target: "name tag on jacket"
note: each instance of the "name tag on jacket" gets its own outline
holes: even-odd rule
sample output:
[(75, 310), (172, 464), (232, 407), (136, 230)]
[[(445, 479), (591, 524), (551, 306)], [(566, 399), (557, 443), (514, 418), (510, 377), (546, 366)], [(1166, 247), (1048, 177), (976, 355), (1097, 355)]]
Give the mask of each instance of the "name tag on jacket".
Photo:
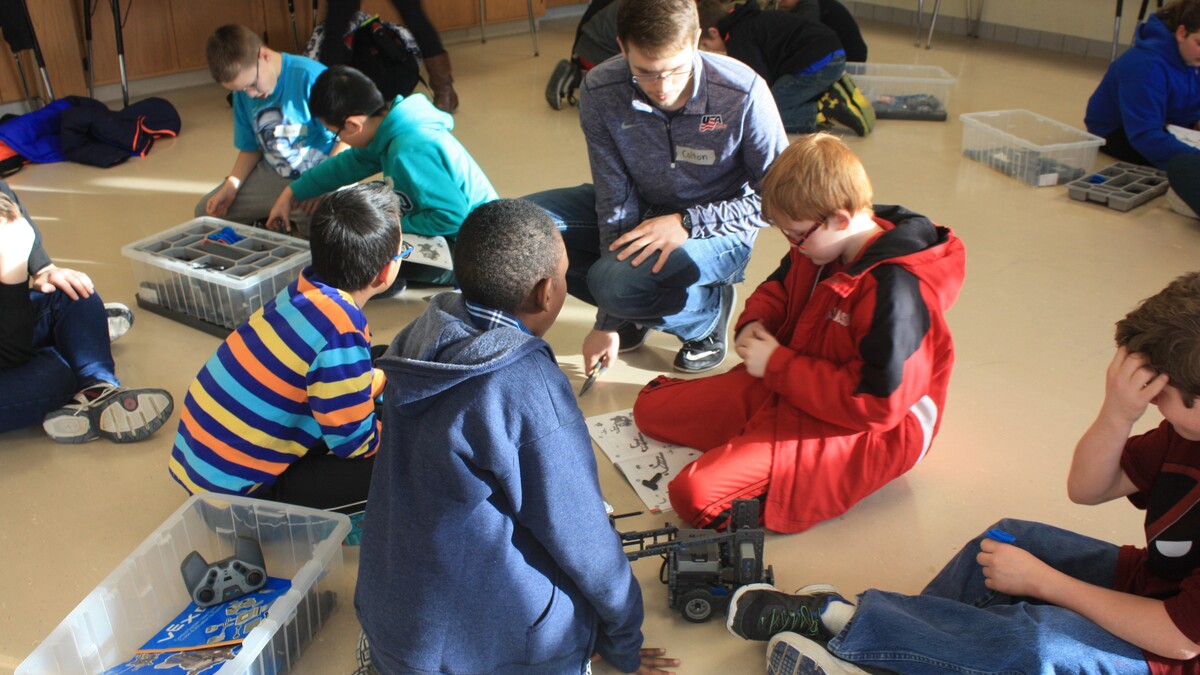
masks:
[(709, 149), (700, 149), (683, 146), (676, 146), (676, 161), (708, 166), (714, 165), (716, 160), (716, 154), (715, 150)]

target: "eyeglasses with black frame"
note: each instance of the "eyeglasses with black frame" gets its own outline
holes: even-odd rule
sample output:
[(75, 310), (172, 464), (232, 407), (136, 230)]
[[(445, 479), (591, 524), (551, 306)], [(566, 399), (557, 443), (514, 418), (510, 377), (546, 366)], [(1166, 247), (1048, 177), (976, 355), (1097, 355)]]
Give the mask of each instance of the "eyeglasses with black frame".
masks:
[(261, 56), (256, 57), (256, 71), (254, 80), (251, 84), (241, 89), (242, 92), (248, 94), (252, 90), (259, 93), (263, 93), (259, 88), (260, 68), (261, 60)]
[(654, 74), (639, 75), (631, 73), (631, 80), (633, 84), (657, 84), (683, 76), (690, 76), (692, 72), (692, 65), (691, 64), (679, 70)]

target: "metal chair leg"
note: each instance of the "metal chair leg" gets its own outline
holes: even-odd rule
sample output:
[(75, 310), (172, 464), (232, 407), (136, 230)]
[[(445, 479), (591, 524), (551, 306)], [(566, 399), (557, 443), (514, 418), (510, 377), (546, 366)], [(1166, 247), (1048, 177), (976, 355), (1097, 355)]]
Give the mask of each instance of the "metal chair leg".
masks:
[(481, 43), (486, 43), (485, 20), (486, 15), (485, 4), (485, 0), (479, 0), (479, 7), (480, 28), (481, 38)]
[(1118, 45), (1122, 15), (1123, 4), (1123, 0), (1115, 0), (1115, 14), (1112, 45), (1111, 52), (1110, 61), (1115, 61), (1117, 54)]
[(122, 90), (124, 107), (128, 107), (129, 103), (129, 91), (123, 41), (123, 30), (121, 26), (121, 21), (119, 0), (110, 0), (113, 15), (116, 45)]
[(528, 15), (531, 37), (533, 43), (534, 55), (535, 57), (539, 56), (538, 31), (537, 25), (535, 20), (533, 4), (533, 0), (527, 0)]
[(916, 24), (915, 47), (920, 47), (921, 42), (921, 38), (923, 18), (923, 10), (924, 0), (918, 0), (917, 5), (917, 17)]
[(935, 0), (934, 8), (932, 13), (925, 49), (931, 49), (932, 39), (940, 7), (941, 0)]
[(87, 56), (86, 67), (87, 75), (88, 97), (95, 98), (94, 87), (94, 71), (95, 65), (93, 47), (92, 20), (92, 4), (91, 0), (83, 0), (83, 10)]

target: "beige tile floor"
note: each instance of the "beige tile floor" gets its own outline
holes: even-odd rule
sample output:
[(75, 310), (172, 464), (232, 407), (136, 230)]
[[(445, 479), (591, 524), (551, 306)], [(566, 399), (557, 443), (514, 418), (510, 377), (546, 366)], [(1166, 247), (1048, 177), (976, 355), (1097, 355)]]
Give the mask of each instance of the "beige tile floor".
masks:
[[(946, 123), (883, 121), (869, 138), (847, 140), (868, 165), (880, 203), (903, 203), (955, 229), (968, 246), (968, 279), (951, 315), (959, 359), (940, 436), (922, 465), (839, 518), (796, 536), (769, 536), (765, 554), (783, 588), (828, 581), (851, 594), (873, 586), (915, 593), (963, 542), (1002, 516), (1040, 519), (1117, 542), (1141, 541), (1140, 516), (1124, 502), (1086, 509), (1068, 502), (1063, 485), (1073, 444), (1098, 409), (1114, 320), (1176, 275), (1195, 268), (1200, 239), (1198, 223), (1173, 214), (1160, 199), (1126, 214), (1070, 200), (1063, 188), (1034, 189), (960, 156), (961, 112), (1024, 107), (1079, 127), (1087, 97), (1106, 63), (942, 34), (932, 52), (913, 48), (909, 29), (865, 23), (873, 62), (939, 65), (958, 78)], [(0, 671), (12, 670), (66, 614), (179, 505), (187, 495), (166, 474), (165, 463), (177, 420), (157, 435), (136, 445), (57, 445), (36, 428), (0, 435)], [(85, 270), (95, 279), (105, 298), (133, 304), (136, 283), (119, 247), (189, 219), (194, 203), (231, 165), (230, 116), (218, 87), (204, 86), (167, 93), (184, 117), (180, 138), (159, 143), (149, 156), (106, 171), (68, 164), (29, 167), (10, 180), (39, 224), (57, 263)], [(525, 34), (451, 46), (462, 106), (456, 132), (506, 197), (589, 179), (575, 110), (554, 112), (543, 101), (543, 87), (556, 61), (568, 52), (575, 19), (546, 21), (540, 58), (532, 58)], [(763, 646), (730, 637), (719, 622), (692, 626), (667, 608), (656, 559), (633, 564), (646, 596), (646, 641), (685, 659), (681, 674), (761, 673)], [(180, 400), (195, 373), (218, 344), (218, 339), (143, 311), (131, 333), (113, 348), (125, 384), (166, 387)], [(678, 343), (656, 334), (645, 348), (611, 369), (581, 404), (588, 415), (629, 407), (641, 384), (668, 367)], [(294, 669), (300, 673), (349, 673), (358, 623), (349, 604), (343, 605)], [(548, 337), (572, 383), (581, 383), (579, 344), (590, 323), (591, 310), (572, 299)], [(408, 292), (396, 299), (371, 303), (366, 310), (378, 340), (386, 340), (424, 308), (424, 293)], [(759, 240), (741, 297), (770, 272), (786, 247), (782, 236), (768, 231)], [(603, 492), (620, 513), (640, 505), (625, 480), (598, 454)], [(656, 527), (671, 516), (643, 516), (623, 523), (625, 529)], [(345, 548), (349, 569), (356, 570), (358, 549)], [(1153, 411), (1142, 425), (1157, 423)]]

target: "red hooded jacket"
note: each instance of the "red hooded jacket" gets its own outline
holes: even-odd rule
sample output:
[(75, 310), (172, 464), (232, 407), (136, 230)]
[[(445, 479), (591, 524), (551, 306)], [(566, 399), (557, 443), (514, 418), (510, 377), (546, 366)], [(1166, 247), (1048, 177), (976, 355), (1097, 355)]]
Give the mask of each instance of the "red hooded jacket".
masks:
[[(856, 444), (867, 440), (893, 456), (880, 461), (903, 464), (902, 473), (923, 457), (939, 427), (954, 359), (953, 342), (943, 314), (958, 297), (965, 273), (965, 248), (951, 231), (899, 206), (876, 206), (874, 219), (884, 230), (849, 267), (838, 262), (818, 267), (792, 247), (778, 269), (749, 297), (736, 329), (758, 320), (781, 342), (766, 366), (763, 383), (789, 405), (779, 414), (779, 437), (772, 463), (766, 520), (769, 528), (787, 532), (806, 528), (837, 513), (815, 514), (795, 500), (803, 490), (803, 445), (815, 439)], [(845, 476), (848, 503), (830, 506), (842, 513), (865, 494), (851, 486), (855, 476)]]

